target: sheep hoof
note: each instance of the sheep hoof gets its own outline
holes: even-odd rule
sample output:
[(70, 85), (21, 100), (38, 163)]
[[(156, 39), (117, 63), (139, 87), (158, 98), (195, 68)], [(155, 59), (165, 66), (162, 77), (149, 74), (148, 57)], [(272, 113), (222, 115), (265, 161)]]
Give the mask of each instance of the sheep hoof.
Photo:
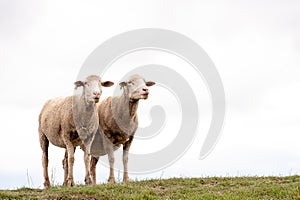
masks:
[(46, 180), (44, 183), (44, 187), (46, 188), (50, 188), (50, 184), (49, 180)]
[(92, 183), (91, 178), (90, 177), (86, 177), (85, 180), (85, 184), (87, 185), (91, 185)]
[(75, 186), (75, 184), (72, 178), (68, 178), (68, 181), (67, 179), (66, 185), (71, 187), (74, 186)]
[(108, 183), (113, 184), (115, 183), (115, 178), (113, 177), (109, 177), (108, 182)]
[(129, 177), (124, 177), (123, 180), (124, 184), (125, 183), (131, 182), (130, 181)]

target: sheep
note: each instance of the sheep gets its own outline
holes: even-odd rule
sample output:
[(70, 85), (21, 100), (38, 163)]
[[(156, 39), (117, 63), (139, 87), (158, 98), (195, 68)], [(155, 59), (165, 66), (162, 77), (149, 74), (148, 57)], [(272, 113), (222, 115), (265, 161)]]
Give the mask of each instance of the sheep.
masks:
[(97, 108), (96, 106), (102, 93), (102, 86), (107, 87), (111, 87), (114, 83), (110, 81), (101, 82), (101, 78), (95, 75), (89, 75), (85, 81), (75, 81), (75, 90), (79, 87), (83, 87), (82, 93), (79, 95), (74, 95), (66, 97), (60, 97), (48, 100), (44, 105), (39, 116), (39, 126), (38, 128), (40, 145), (42, 150), (42, 161), (44, 177), (44, 187), (46, 188), (50, 187), (48, 172), (48, 153), (49, 141), (57, 147), (66, 148), (65, 157), (63, 160), (64, 176), (64, 185), (70, 186), (74, 186), (73, 174), (74, 154), (76, 146), (80, 146), (84, 153), (85, 168), (86, 172), (85, 179), (85, 184), (90, 184), (91, 180), (89, 170), (90, 159), (89, 152), (89, 148), (86, 146), (96, 132), (99, 126)]
[[(128, 154), (135, 132), (138, 127), (138, 119), (137, 112), (138, 104), (140, 99), (147, 99), (149, 94), (148, 87), (154, 85), (156, 82), (148, 81), (146, 82), (143, 77), (137, 74), (134, 75), (130, 76), (128, 81), (120, 82), (119, 85), (123, 88), (123, 92), (121, 96), (109, 97), (102, 101), (98, 106), (99, 122), (99, 128), (101, 129), (95, 137), (91, 150), (91, 158), (90, 171), (92, 179), (92, 183), (96, 185), (96, 165), (100, 156), (108, 154), (110, 168), (110, 172), (108, 180), (109, 183), (115, 183), (114, 170), (114, 151), (123, 145), (123, 165), (124, 169), (123, 178), (123, 182), (129, 182), (128, 171)], [(99, 141), (96, 144), (95, 141)]]

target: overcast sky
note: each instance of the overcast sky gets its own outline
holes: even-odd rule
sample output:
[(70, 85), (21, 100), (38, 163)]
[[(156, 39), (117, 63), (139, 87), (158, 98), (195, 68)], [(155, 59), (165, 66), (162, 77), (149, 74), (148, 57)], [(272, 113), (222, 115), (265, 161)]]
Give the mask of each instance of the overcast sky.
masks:
[[(47, 99), (59, 96), (72, 95), (73, 85), (81, 66), (90, 53), (103, 42), (115, 35), (138, 28), (158, 28), (169, 29), (185, 35), (199, 44), (207, 53), (213, 61), (223, 81), (226, 97), (226, 118), (222, 136), (213, 152), (205, 160), (198, 160), (200, 149), (208, 129), (211, 113), (209, 96), (203, 80), (190, 80), (198, 101), (201, 118), (197, 136), (189, 151), (179, 160), (171, 166), (153, 174), (132, 175), (133, 178), (150, 178), (261, 175), (288, 175), (300, 173), (300, 122), (300, 89), (300, 1), (230, 1), (203, 3), (199, 1), (160, 0), (146, 1), (77, 1), (1, 0), (0, 5), (0, 84), (1, 91), (0, 106), (1, 133), (0, 148), (0, 188), (16, 188), (24, 186), (42, 187), (43, 179), (40, 149), (38, 139), (38, 116), (42, 106)], [(116, 82), (123, 75), (118, 66), (129, 64), (159, 64), (160, 59), (166, 66), (181, 62), (172, 57), (156, 52), (149, 51), (130, 55), (112, 66), (112, 72), (104, 76)], [(162, 88), (152, 87), (149, 100), (141, 103), (140, 109), (148, 109), (153, 104), (160, 104), (167, 106), (169, 123), (173, 124), (179, 111), (173, 97), (160, 99), (156, 97), (162, 93)], [(63, 174), (61, 162), (65, 151), (51, 145), (49, 152), (50, 156), (49, 170), (55, 177), (54, 183), (62, 184)], [(77, 150), (75, 159), (74, 174), (76, 182), (83, 183), (84, 175), (82, 152)], [(105, 182), (108, 176), (108, 171), (103, 165), (97, 165), (99, 182)], [(138, 111), (141, 116), (140, 124), (146, 127), (149, 122), (148, 112)], [(145, 152), (153, 150), (150, 144), (157, 144), (152, 141), (144, 141)], [(131, 148), (135, 152), (139, 152), (139, 141)], [(114, 88), (104, 90), (103, 98), (111, 93)], [(173, 129), (167, 123), (165, 133)], [(166, 142), (154, 148), (163, 148)]]

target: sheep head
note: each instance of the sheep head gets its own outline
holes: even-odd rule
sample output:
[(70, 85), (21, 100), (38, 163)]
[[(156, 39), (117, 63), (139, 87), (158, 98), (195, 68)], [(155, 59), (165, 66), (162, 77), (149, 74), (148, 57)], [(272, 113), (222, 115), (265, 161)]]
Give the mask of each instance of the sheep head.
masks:
[(155, 84), (155, 82), (149, 81), (145, 81), (145, 79), (139, 75), (137, 74), (136, 74), (129, 77), (128, 81), (124, 81), (119, 83), (120, 87), (124, 89), (124, 93), (130, 100), (131, 101), (137, 101), (140, 99), (146, 99), (148, 98), (149, 92), (148, 87), (149, 87)]
[(102, 86), (105, 87), (109, 87), (113, 85), (114, 83), (110, 81), (106, 81), (102, 82), (100, 77), (95, 75), (91, 75), (87, 77), (85, 81), (77, 81), (73, 84), (75, 84), (75, 89), (77, 89), (79, 87), (83, 87), (83, 94), (86, 101), (86, 102), (91, 103), (91, 102), (98, 103), (101, 95), (102, 93)]

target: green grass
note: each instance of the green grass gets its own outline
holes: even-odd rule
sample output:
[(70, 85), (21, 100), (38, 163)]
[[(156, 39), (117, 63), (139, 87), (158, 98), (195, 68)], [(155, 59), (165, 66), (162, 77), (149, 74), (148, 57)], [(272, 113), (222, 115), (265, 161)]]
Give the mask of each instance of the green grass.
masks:
[(0, 190), (0, 199), (150, 199), (223, 199), (298, 199), (298, 185), (300, 180), (300, 176), (290, 176), (286, 177), (254, 177), (220, 178), (216, 177), (204, 178), (175, 178), (164, 180), (149, 180), (133, 182), (126, 184), (104, 184), (92, 186), (79, 185), (74, 187), (64, 187), (60, 186), (47, 189), (39, 189), (21, 188), (17, 190)]

